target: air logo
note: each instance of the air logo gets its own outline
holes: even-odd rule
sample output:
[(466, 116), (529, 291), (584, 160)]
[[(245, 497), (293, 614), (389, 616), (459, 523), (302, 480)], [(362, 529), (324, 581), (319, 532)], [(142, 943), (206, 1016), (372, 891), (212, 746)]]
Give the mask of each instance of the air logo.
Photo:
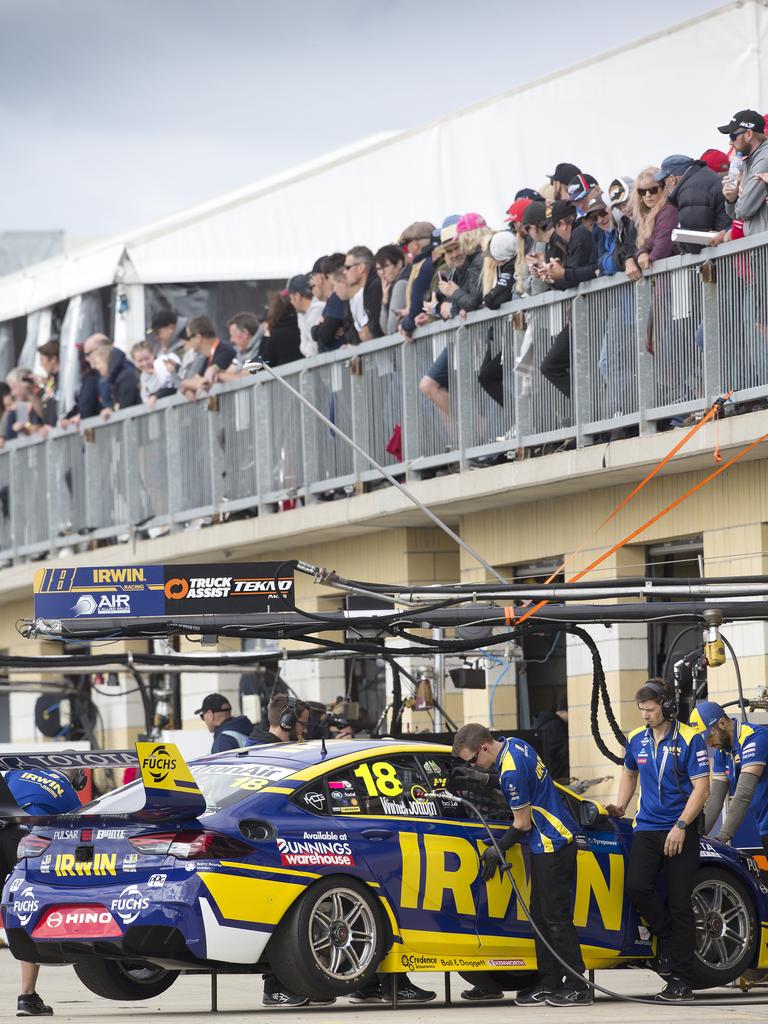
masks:
[(76, 617), (82, 616), (105, 615), (130, 615), (130, 596), (123, 594), (102, 594), (97, 602), (91, 594), (84, 594), (79, 597), (73, 608)]

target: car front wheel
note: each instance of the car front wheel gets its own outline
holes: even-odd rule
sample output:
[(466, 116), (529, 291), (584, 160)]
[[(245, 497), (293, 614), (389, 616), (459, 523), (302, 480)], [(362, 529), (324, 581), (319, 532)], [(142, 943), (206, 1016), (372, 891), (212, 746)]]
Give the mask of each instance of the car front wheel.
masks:
[(335, 877), (319, 882), (308, 889), (281, 923), (270, 943), (268, 954), (272, 968), (280, 981), (289, 991), (320, 1000), (329, 995), (345, 995), (363, 987), (372, 977), (386, 952), (385, 925), (376, 901), (365, 885), (352, 878)]
[(751, 965), (754, 958), (758, 936), (757, 922), (753, 899), (745, 885), (735, 876), (720, 868), (704, 866), (698, 870), (692, 898), (696, 927), (696, 947), (692, 983), (694, 988), (720, 987), (736, 979)]

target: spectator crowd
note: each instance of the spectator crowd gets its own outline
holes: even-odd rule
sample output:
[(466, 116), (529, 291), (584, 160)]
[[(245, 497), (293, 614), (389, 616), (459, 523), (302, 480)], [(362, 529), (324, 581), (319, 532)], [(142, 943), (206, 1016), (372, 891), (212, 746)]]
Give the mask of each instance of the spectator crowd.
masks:
[[(620, 274), (635, 282), (658, 260), (768, 230), (768, 150), (764, 115), (743, 109), (718, 128), (730, 147), (705, 149), (698, 158), (680, 154), (666, 155), (659, 163), (601, 185), (592, 174), (569, 162), (558, 162), (543, 185), (519, 187), (505, 215), (506, 227), (495, 231), (479, 212), (451, 213), (438, 226), (426, 220), (410, 223), (396, 239), (374, 251), (365, 244), (318, 257), (309, 272), (292, 275), (283, 290), (271, 294), (266, 309), (236, 313), (227, 323), (228, 337), (222, 337), (208, 316), (186, 318), (169, 309), (155, 314), (146, 335), (123, 353), (105, 334), (92, 334), (79, 345), (80, 382), (73, 408), (60, 408), (58, 340), (53, 339), (38, 348), (40, 373), (18, 366), (8, 374), (2, 388), (1, 446), (21, 435), (46, 435), (54, 426), (68, 427), (95, 416), (107, 419), (117, 410), (143, 404), (151, 408), (164, 398), (178, 393), (191, 400), (206, 396), (214, 385), (249, 375), (249, 363), (263, 362), (273, 367), (398, 332), (407, 343), (421, 325), (461, 318), (480, 308), (494, 309), (515, 298), (550, 290), (565, 291), (598, 277)], [(542, 376), (565, 397), (571, 392), (571, 327), (567, 321), (539, 365)], [(439, 354), (420, 381), (420, 391), (449, 420), (449, 372), (447, 350)], [(501, 346), (494, 346), (491, 327), (487, 354), (478, 374), (479, 384), (496, 403), (504, 405)]]

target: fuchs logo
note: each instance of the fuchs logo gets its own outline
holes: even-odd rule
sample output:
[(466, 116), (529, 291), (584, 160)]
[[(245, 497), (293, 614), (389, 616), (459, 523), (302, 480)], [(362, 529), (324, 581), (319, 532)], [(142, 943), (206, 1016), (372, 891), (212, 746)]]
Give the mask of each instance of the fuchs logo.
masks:
[(148, 770), (153, 780), (156, 784), (160, 784), (167, 778), (171, 771), (175, 770), (177, 765), (176, 760), (171, 757), (166, 747), (162, 744), (153, 748), (148, 757), (145, 758), (142, 763), (142, 768)]
[(85, 594), (78, 598), (74, 606), (75, 616), (89, 616), (93, 615), (97, 608), (97, 603), (93, 597), (89, 594)]
[(26, 926), (39, 908), (39, 903), (37, 899), (34, 895), (33, 888), (29, 886), (19, 894), (19, 897), (13, 901), (13, 910), (20, 922), (22, 926)]
[(142, 895), (137, 885), (132, 885), (125, 888), (117, 899), (112, 901), (111, 908), (120, 918), (125, 925), (131, 924), (138, 918), (140, 913), (149, 906), (149, 899)]

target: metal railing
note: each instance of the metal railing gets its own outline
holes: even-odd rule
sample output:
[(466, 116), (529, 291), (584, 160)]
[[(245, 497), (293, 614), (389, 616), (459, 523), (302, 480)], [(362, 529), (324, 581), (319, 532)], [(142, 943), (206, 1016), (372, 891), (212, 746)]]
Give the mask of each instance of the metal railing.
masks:
[[(548, 292), (452, 322), (423, 327), (410, 343), (393, 336), (281, 367), (277, 372), (380, 463), (412, 480), (449, 465), (465, 468), (476, 458), (573, 440), (583, 447), (619, 428), (636, 427), (640, 434), (654, 433), (660, 422), (703, 410), (721, 393), (733, 388), (736, 403), (768, 396), (768, 237), (764, 235), (706, 251), (704, 255), (676, 257), (657, 264), (635, 284), (622, 275), (597, 279), (569, 292)], [(225, 516), (248, 508), (264, 514), (354, 489), (380, 475), (265, 371), (251, 378), (216, 388), (209, 398), (191, 402), (177, 396), (163, 401), (152, 411), (139, 407), (117, 412), (109, 421), (84, 421), (78, 432), (55, 430), (45, 440), (19, 439), (0, 450), (0, 559), (19, 560), (91, 539), (118, 537), (151, 527), (178, 529), (201, 517)], [(538, 370), (543, 359), (562, 330), (569, 330), (571, 397), (556, 389)], [(444, 351), (449, 391), (440, 409), (420, 390), (420, 382)]]

